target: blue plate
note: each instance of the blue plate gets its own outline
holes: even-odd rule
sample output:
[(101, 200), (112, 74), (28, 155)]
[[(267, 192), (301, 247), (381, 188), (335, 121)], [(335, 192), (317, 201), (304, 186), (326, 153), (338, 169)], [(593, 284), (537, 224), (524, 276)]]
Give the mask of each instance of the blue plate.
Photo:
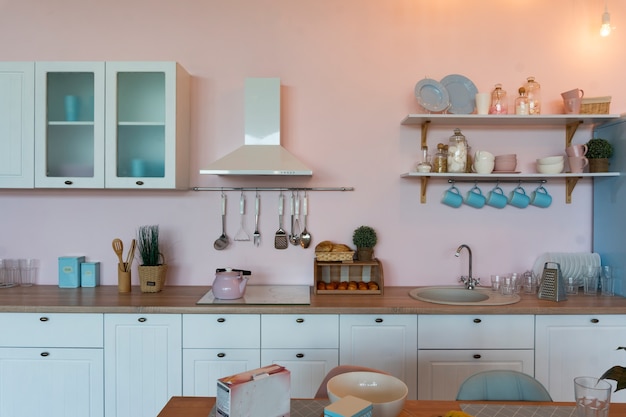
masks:
[(450, 99), (450, 107), (448, 110), (449, 113), (458, 114), (472, 114), (475, 109), (475, 97), (478, 91), (473, 82), (464, 76), (456, 74), (452, 74), (445, 77), (441, 80), (441, 83), (448, 92)]
[(450, 106), (449, 94), (445, 87), (437, 81), (429, 78), (424, 78), (417, 83), (415, 87), (415, 95), (419, 104), (425, 109), (432, 112), (440, 112), (445, 110)]

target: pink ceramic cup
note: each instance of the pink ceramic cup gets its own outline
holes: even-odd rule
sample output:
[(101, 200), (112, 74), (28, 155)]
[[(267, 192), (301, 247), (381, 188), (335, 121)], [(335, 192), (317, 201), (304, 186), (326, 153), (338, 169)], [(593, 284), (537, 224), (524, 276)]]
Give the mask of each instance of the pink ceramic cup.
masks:
[(568, 157), (582, 157), (586, 155), (588, 149), (586, 145), (582, 144), (583, 145), (572, 145), (567, 147), (566, 149), (566, 153)]
[(584, 169), (588, 164), (588, 160), (585, 156), (581, 157), (575, 156), (573, 157), (569, 156), (568, 159), (570, 170), (573, 173), (582, 173)]
[(584, 96), (584, 91), (580, 89), (577, 88), (561, 93), (563, 100), (574, 99), (582, 99)]

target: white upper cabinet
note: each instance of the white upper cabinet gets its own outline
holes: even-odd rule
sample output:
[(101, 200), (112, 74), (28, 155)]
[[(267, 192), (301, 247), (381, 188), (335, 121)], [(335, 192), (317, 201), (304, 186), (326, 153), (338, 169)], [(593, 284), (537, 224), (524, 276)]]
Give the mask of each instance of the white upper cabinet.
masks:
[(5, 62), (0, 64), (0, 188), (34, 188), (34, 128), (33, 124), (34, 116), (34, 62)]

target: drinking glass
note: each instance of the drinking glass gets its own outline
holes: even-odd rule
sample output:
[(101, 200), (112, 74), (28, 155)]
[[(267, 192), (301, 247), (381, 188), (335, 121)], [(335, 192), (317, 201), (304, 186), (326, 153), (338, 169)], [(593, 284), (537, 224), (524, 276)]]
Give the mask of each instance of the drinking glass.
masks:
[(574, 380), (576, 407), (578, 417), (608, 417), (612, 386), (605, 380), (600, 380), (594, 377), (576, 377)]
[(611, 266), (606, 265), (601, 267), (601, 294), (605, 296), (614, 296), (613, 285), (613, 271)]
[(584, 295), (596, 295), (598, 287), (598, 279), (600, 271), (600, 266), (594, 266), (588, 265), (585, 270), (584, 285)]

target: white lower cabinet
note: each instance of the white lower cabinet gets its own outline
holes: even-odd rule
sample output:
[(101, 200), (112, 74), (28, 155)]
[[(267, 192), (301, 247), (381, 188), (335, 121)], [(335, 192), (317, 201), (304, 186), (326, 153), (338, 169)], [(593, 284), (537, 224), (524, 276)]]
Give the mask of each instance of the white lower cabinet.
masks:
[(175, 314), (105, 314), (104, 323), (105, 357), (105, 416), (110, 417), (155, 417), (171, 397), (181, 395), (182, 379), (182, 336), (181, 315)]
[(408, 386), (408, 399), (417, 399), (417, 315), (345, 315), (341, 314), (340, 319), (340, 365), (358, 365), (383, 370), (403, 380)]
[(184, 314), (183, 319), (183, 396), (216, 396), (217, 379), (260, 367), (260, 315), (238, 314), (227, 315), (211, 314)]
[(487, 370), (500, 369), (510, 369), (523, 372), (532, 376), (534, 371), (534, 321), (532, 315), (479, 315), (419, 315), (418, 320), (419, 359), (418, 400), (455, 400), (460, 385), (466, 378), (475, 373)]
[(0, 417), (76, 417), (103, 417), (103, 319), (101, 314), (50, 314), (28, 313), (2, 313), (0, 319)]
[[(574, 401), (574, 387), (573, 379), (578, 376), (586, 376), (599, 377), (607, 370), (613, 366), (626, 364), (626, 353), (622, 350), (616, 350), (617, 347), (626, 345), (626, 321), (623, 315), (537, 315), (536, 320), (536, 344), (535, 375), (538, 380), (544, 384), (555, 401)], [(626, 391), (612, 392), (611, 402), (626, 402)], [(614, 385), (614, 381), (607, 380)]]
[(261, 315), (261, 366), (273, 364), (278, 364), (286, 367), (291, 372), (291, 398), (313, 398), (320, 384), (328, 372), (338, 364), (339, 348), (339, 315)]

